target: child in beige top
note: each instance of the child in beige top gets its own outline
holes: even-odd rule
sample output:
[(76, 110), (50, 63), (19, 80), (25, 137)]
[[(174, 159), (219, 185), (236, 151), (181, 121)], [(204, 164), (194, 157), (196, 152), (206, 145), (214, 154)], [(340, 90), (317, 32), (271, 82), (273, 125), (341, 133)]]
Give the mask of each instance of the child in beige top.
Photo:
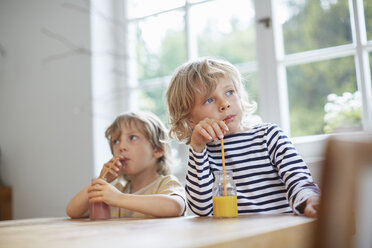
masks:
[[(185, 199), (183, 187), (176, 177), (169, 175), (170, 172), (169, 165), (171, 161), (170, 146), (167, 142), (167, 136), (165, 127), (159, 119), (153, 114), (144, 112), (132, 112), (119, 115), (106, 131), (106, 136), (109, 141), (113, 158), (103, 166), (100, 176), (106, 175), (104, 180), (99, 178), (94, 180), (74, 196), (68, 204), (66, 208), (66, 214), (72, 218), (89, 217), (89, 203), (100, 202), (104, 202), (111, 206), (111, 211), (112, 217), (143, 217), (147, 216), (160, 217), (171, 217), (184, 215), (185, 209)], [(125, 187), (118, 183), (114, 184), (110, 184), (120, 176), (125, 178), (127, 182)]]

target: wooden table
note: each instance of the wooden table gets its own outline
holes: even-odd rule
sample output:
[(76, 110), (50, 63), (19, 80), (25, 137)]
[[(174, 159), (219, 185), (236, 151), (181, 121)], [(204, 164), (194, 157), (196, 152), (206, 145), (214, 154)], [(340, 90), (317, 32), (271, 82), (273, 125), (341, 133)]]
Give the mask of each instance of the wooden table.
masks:
[(71, 247), (86, 248), (98, 247), (102, 248), (141, 247), (230, 247), (310, 247), (316, 220), (300, 216), (286, 215), (249, 215), (236, 218), (229, 218), (219, 219), (211, 217), (191, 217), (144, 219), (117, 219), (94, 221), (87, 219), (49, 218), (17, 220), (9, 221), (0, 221), (0, 247), (8, 248), (43, 247)]

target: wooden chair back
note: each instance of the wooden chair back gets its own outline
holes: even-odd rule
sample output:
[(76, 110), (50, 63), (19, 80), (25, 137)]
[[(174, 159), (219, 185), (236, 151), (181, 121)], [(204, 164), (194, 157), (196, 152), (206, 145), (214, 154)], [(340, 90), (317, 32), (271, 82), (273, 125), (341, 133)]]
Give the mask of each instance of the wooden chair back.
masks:
[[(322, 193), (317, 227), (315, 231), (315, 243), (314, 247), (341, 248), (355, 247), (355, 237), (359, 230), (356, 227), (356, 218), (358, 214), (358, 203), (362, 197), (368, 197), (372, 200), (372, 188), (369, 192), (369, 196), (359, 196), (358, 192), (359, 188), (359, 180), (362, 174), (368, 167), (372, 167), (372, 134), (357, 135), (334, 137), (330, 138), (326, 147), (325, 160), (320, 188)], [(371, 236), (372, 230), (369, 230)]]

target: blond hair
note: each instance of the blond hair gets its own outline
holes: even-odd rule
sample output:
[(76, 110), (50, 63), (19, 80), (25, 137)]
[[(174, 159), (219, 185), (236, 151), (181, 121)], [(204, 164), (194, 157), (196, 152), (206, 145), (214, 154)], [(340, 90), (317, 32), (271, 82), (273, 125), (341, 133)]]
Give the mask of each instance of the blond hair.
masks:
[(187, 144), (189, 144), (191, 138), (192, 130), (188, 123), (188, 119), (191, 111), (194, 107), (196, 96), (202, 94), (202, 92), (209, 94), (215, 89), (219, 79), (224, 77), (232, 81), (241, 102), (243, 111), (243, 119), (241, 124), (244, 126), (248, 125), (248, 116), (256, 110), (256, 102), (249, 103), (247, 92), (246, 92), (242, 83), (239, 71), (230, 63), (226, 61), (208, 58), (203, 58), (186, 63), (177, 68), (172, 78), (166, 94), (170, 127), (169, 136)]
[(150, 143), (154, 149), (159, 149), (165, 152), (162, 157), (158, 158), (157, 165), (157, 171), (159, 175), (166, 175), (170, 174), (170, 167), (173, 162), (172, 157), (170, 143), (167, 133), (167, 130), (164, 125), (157, 116), (149, 112), (144, 112), (138, 111), (136, 112), (128, 112), (120, 114), (114, 121), (106, 130), (105, 135), (109, 142), (111, 151), (113, 154), (113, 139), (118, 135), (120, 135), (121, 129), (121, 125), (123, 124), (127, 127), (134, 128), (143, 133)]

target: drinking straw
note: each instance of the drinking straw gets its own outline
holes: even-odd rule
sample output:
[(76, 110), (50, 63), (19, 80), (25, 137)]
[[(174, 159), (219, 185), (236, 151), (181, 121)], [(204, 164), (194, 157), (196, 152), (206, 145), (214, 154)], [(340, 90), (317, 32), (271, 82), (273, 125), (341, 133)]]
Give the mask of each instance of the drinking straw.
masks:
[(112, 165), (113, 165), (121, 158), (117, 157), (115, 158), (114, 159), (112, 163), (110, 163), (109, 168), (105, 171), (103, 175), (98, 178), (104, 179), (106, 176), (108, 172)]
[(223, 176), (224, 190), (224, 196), (227, 196), (226, 178), (226, 176), (225, 162), (224, 149), (224, 145), (223, 138), (221, 138), (221, 145), (222, 161)]

